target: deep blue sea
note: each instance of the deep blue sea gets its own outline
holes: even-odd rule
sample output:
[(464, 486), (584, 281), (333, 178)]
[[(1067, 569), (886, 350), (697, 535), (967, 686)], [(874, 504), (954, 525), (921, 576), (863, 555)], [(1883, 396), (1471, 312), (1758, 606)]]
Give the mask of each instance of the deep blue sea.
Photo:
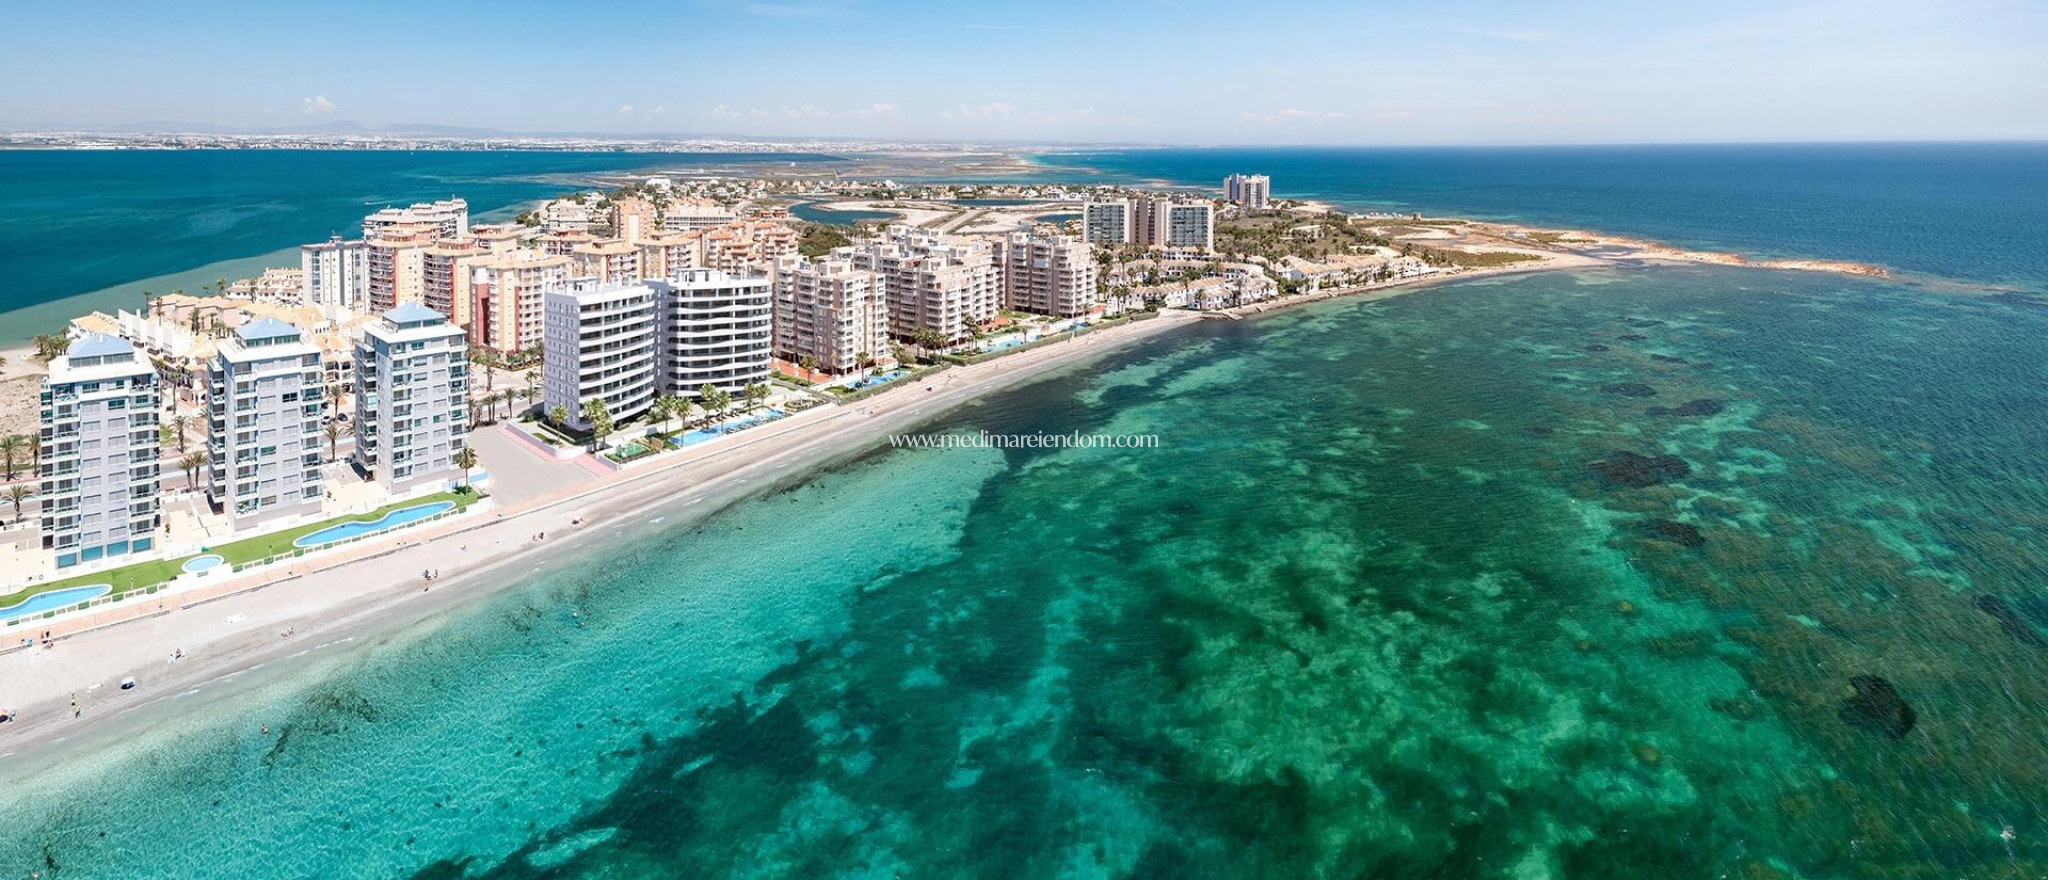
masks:
[(1160, 181), (1219, 189), (1225, 175), (1236, 172), (1270, 174), (1275, 197), (1324, 201), (1347, 209), (1426, 213), (1550, 224), (1652, 238), (1683, 246), (1771, 257), (1831, 258), (1873, 263), (1927, 276), (2048, 290), (2048, 143), (2002, 144), (1846, 144), (1478, 148), (1180, 149), (1053, 153), (1037, 157), (1058, 176), (1117, 181)]

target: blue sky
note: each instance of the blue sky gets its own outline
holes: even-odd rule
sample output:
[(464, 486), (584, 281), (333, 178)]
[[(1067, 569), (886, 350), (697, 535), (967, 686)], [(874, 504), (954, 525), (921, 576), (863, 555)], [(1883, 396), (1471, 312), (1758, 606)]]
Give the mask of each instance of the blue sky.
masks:
[(675, 0), (618, 3), (358, 1), (342, 4), (6, 0), (0, 44), (0, 123), (56, 126), (178, 122), (292, 128), (347, 119), (369, 125), (424, 123), (530, 131), (1227, 144), (1434, 144), (2048, 138), (2048, 4), (2035, 0), (1721, 0), (1683, 6), (1650, 0), (1332, 2), (1164, 0), (1043, 0), (999, 3), (866, 0)]

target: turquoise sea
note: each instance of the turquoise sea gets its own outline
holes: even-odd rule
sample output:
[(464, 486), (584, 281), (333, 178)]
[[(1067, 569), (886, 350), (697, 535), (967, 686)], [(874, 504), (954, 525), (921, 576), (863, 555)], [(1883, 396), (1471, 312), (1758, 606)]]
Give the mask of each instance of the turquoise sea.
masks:
[[(925, 431), (1154, 433), (1152, 450), (869, 450), (700, 518), (660, 510), (427, 627), (302, 658), (284, 680), (244, 691), (210, 688), (130, 737), (51, 764), (0, 759), (0, 867), (50, 878), (1218, 877), (1807, 878), (2039, 877), (2048, 867), (2048, 462), (2048, 303), (2022, 290), (1689, 266), (1542, 274), (1454, 283), (1379, 302), (1333, 301), (1244, 322), (1212, 322), (1153, 339), (933, 421)], [(2024, 278), (2039, 256), (1999, 256)]]

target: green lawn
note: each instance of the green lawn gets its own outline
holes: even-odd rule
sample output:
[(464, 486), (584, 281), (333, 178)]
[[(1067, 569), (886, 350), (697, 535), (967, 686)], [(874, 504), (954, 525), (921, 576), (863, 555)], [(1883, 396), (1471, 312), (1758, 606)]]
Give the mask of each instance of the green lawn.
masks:
[[(241, 564), (279, 555), (289, 555), (296, 549), (292, 542), (298, 538), (324, 528), (351, 521), (372, 521), (393, 510), (441, 501), (454, 501), (460, 511), (482, 497), (476, 493), (444, 492), (391, 504), (364, 514), (336, 518), (208, 548), (208, 552), (220, 555), (229, 564)], [(115, 595), (164, 583), (182, 573), (182, 564), (195, 556), (187, 555), (173, 559), (148, 561), (118, 568), (34, 585), (0, 596), (0, 608), (12, 606), (36, 594), (77, 586), (110, 584)]]

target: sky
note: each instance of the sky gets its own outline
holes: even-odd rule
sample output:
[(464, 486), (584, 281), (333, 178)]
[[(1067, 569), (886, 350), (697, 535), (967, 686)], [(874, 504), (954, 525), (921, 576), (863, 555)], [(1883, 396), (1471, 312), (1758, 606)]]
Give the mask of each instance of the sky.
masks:
[(0, 125), (42, 127), (189, 124), (295, 130), (343, 121), (371, 126), (425, 124), (531, 132), (1106, 143), (1402, 145), (1883, 140), (2048, 139), (2048, 3), (2041, 0), (1736, 0), (1681, 4), (1652, 0), (1405, 0), (1401, 2), (1142, 0), (631, 0), (627, 2), (359, 0), (347, 3), (0, 0)]

